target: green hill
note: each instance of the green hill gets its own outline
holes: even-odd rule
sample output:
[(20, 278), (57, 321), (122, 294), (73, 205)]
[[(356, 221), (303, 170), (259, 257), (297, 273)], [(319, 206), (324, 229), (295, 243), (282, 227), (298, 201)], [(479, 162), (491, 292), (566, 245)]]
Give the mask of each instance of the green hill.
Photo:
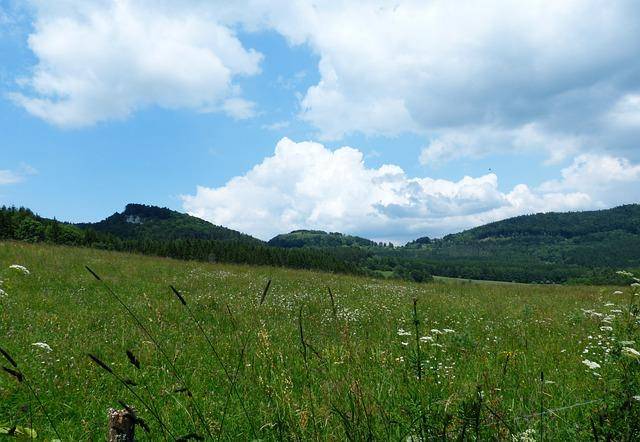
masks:
[(376, 246), (376, 243), (367, 239), (335, 232), (330, 233), (317, 230), (298, 230), (285, 234), (280, 234), (268, 241), (269, 245), (286, 248), (309, 247), (339, 247), (346, 246), (350, 247), (354, 246), (367, 247), (371, 247)]
[(3, 208), (0, 212), (0, 239), (14, 239), (32, 242), (42, 241), (194, 260), (257, 264), (353, 273), (427, 281), (434, 275), (460, 278), (524, 282), (617, 284), (621, 282), (615, 271), (640, 269), (640, 205), (629, 205), (598, 211), (525, 215), (492, 223), (438, 239), (422, 237), (401, 247), (380, 244), (362, 237), (312, 230), (299, 230), (277, 236), (265, 243), (248, 235), (169, 209), (130, 203), (122, 213), (116, 213), (98, 223), (70, 224), (40, 217), (27, 209)]
[(145, 239), (161, 241), (169, 241), (179, 239), (221, 240), (226, 241), (231, 240), (257, 244), (261, 244), (264, 242), (245, 234), (220, 226), (215, 225), (205, 220), (165, 208), (138, 204), (128, 204), (122, 213), (116, 213), (99, 222), (78, 224), (82, 229), (92, 229), (99, 232), (112, 234), (122, 239)]

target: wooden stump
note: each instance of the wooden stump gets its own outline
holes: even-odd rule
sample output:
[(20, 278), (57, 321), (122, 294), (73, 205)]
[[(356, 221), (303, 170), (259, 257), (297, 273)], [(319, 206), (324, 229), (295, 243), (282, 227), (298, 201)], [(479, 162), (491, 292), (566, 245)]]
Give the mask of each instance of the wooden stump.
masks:
[(135, 439), (135, 430), (136, 416), (130, 412), (132, 411), (127, 409), (117, 410), (110, 408), (108, 415), (109, 423), (108, 442), (133, 442)]

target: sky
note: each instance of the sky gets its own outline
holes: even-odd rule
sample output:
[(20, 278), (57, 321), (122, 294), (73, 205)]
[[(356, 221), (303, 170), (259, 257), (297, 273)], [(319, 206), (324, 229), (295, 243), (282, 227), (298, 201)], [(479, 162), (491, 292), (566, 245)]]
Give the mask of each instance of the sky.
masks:
[(134, 202), (170, 207), (264, 239), (299, 228), (337, 231), (400, 244), (421, 236), (436, 237), (511, 216), (540, 212), (600, 209), (640, 201), (640, 2), (633, 0), (577, 0), (385, 1), (237, 0), (229, 3), (207, 0), (21, 0), (0, 0), (0, 204), (26, 206), (43, 216), (74, 222), (98, 221)]

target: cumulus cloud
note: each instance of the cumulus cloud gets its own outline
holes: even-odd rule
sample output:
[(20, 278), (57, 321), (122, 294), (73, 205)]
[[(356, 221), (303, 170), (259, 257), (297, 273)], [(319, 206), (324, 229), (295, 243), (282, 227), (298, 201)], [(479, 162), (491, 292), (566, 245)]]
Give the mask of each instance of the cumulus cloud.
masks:
[[(594, 172), (584, 166), (584, 159), (578, 157), (573, 165), (563, 171), (561, 180), (534, 189), (522, 183), (505, 192), (499, 188), (498, 177), (492, 173), (477, 177), (464, 177), (457, 181), (408, 176), (398, 165), (389, 164), (376, 168), (366, 167), (362, 151), (349, 147), (342, 147), (333, 151), (316, 142), (296, 142), (284, 137), (277, 145), (273, 154), (245, 174), (232, 179), (222, 186), (213, 188), (198, 185), (195, 194), (183, 196), (183, 208), (190, 214), (267, 239), (277, 234), (301, 228), (310, 228), (358, 234), (374, 238), (402, 242), (424, 235), (437, 236), (515, 215), (545, 211), (575, 210), (596, 207), (603, 203), (602, 194), (591, 195), (592, 188), (579, 185), (581, 178)], [(624, 171), (627, 182), (640, 180), (639, 167), (619, 159), (611, 164), (609, 172)], [(608, 181), (604, 173), (601, 180)]]
[(309, 0), (289, 0), (277, 3), (256, 0), (251, 3), (253, 11), (259, 11), (256, 25), (275, 29), (295, 44), (308, 44), (319, 56), (320, 81), (308, 89), (301, 100), (301, 118), (318, 127), (322, 138), (337, 139), (351, 132), (392, 135), (409, 131), (426, 135), (432, 142), (423, 153), (423, 162), (445, 161), (469, 154), (476, 156), (515, 147), (537, 150), (540, 143), (522, 143), (521, 136), (534, 128), (537, 139), (568, 141), (570, 151), (554, 155), (556, 148), (542, 148), (556, 162), (577, 149), (588, 150), (601, 147), (633, 153), (640, 130), (619, 135), (619, 128), (611, 122), (637, 122), (637, 96), (640, 89), (640, 3), (630, 0), (609, 1), (605, 8), (600, 0), (552, 1), (526, 0), (515, 2), (509, 0), (465, 1), (331, 1), (314, 3)]
[(195, 3), (172, 6), (171, 2), (157, 2), (122, 0), (115, 1), (87, 0), (89, 1), (34, 2), (35, 20), (28, 44), (38, 61), (30, 76), (20, 80), (23, 91), (11, 93), (11, 98), (29, 112), (51, 123), (66, 127), (85, 126), (104, 120), (124, 118), (139, 109), (153, 105), (169, 108), (189, 108), (201, 111), (220, 110), (238, 119), (250, 117), (253, 112), (253, 104), (239, 96), (233, 81), (236, 76), (259, 74), (262, 55), (243, 46), (230, 27), (221, 22), (211, 7), (203, 8)]
[[(426, 137), (421, 160), (426, 165), (503, 151), (543, 151), (554, 164), (579, 153), (602, 151), (639, 160), (640, 32), (640, 4), (634, 0), (613, 0), (603, 5), (601, 0), (544, 1), (538, 0), (435, 1), (409, 0), (326, 0), (242, 0), (224, 3), (190, 0), (179, 2), (140, 0), (35, 1), (35, 19), (29, 45), (38, 61), (31, 75), (21, 81), (24, 89), (11, 97), (31, 113), (61, 126), (80, 126), (114, 118), (124, 118), (146, 105), (225, 112), (238, 120), (256, 115), (255, 104), (241, 94), (233, 80), (239, 76), (258, 75), (262, 55), (243, 46), (235, 32), (276, 31), (292, 45), (306, 45), (318, 56), (319, 81), (301, 94), (299, 118), (317, 128), (320, 139), (339, 139), (350, 133), (390, 136), (410, 132)], [(291, 81), (278, 80), (284, 87), (297, 90), (300, 73)]]
[(609, 155), (595, 154), (582, 154), (573, 159), (572, 164), (562, 170), (560, 179), (546, 182), (540, 186), (540, 190), (546, 192), (556, 192), (579, 191), (590, 195), (595, 205), (601, 207), (640, 201), (640, 164), (633, 164), (628, 159)]

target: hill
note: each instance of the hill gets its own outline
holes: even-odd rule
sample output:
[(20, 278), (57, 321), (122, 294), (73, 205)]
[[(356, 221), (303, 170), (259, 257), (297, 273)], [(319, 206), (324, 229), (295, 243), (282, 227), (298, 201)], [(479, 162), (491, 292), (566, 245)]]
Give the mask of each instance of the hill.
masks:
[(345, 254), (309, 249), (287, 249), (269, 246), (261, 241), (236, 231), (211, 224), (203, 220), (163, 208), (130, 204), (123, 213), (117, 213), (98, 223), (70, 224), (42, 217), (25, 208), (0, 207), (0, 240), (16, 240), (34, 243), (41, 242), (88, 247), (189, 260), (238, 263), (322, 270), (332, 272), (361, 274), (367, 272), (354, 257), (362, 254), (358, 251)]
[(93, 230), (99, 232), (112, 234), (122, 239), (146, 239), (160, 241), (168, 241), (180, 239), (191, 239), (232, 241), (239, 241), (256, 244), (262, 244), (263, 242), (250, 236), (231, 229), (216, 225), (199, 218), (165, 208), (140, 204), (127, 204), (123, 212), (114, 214), (99, 222), (78, 224), (80, 228)]
[(566, 283), (620, 283), (615, 270), (640, 268), (640, 205), (634, 204), (604, 210), (562, 213), (543, 213), (514, 217), (436, 239), (421, 237), (401, 247), (388, 247), (360, 237), (319, 231), (296, 231), (273, 238), (268, 244), (291, 248), (321, 249), (327, 253), (344, 253), (348, 250), (359, 250), (367, 254), (358, 265), (380, 275), (422, 280), (430, 279), (428, 274), (461, 278), (525, 282)]
[[(457, 268), (446, 271), (447, 276), (480, 277), (484, 279), (505, 279), (505, 268), (520, 268), (517, 280), (525, 279), (560, 282), (572, 279), (597, 278), (605, 274), (612, 275), (614, 270), (633, 268), (640, 268), (640, 205), (634, 204), (599, 211), (536, 214), (516, 217), (478, 227), (456, 234), (446, 236), (440, 240), (425, 241), (418, 239), (402, 248), (402, 254), (442, 263), (457, 264)], [(546, 269), (547, 275), (532, 276)]]
[(401, 247), (382, 244), (360, 237), (314, 230), (299, 230), (276, 236), (266, 243), (250, 236), (170, 209), (129, 203), (122, 213), (116, 213), (98, 223), (68, 224), (40, 217), (27, 209), (3, 208), (0, 212), (0, 239), (15, 239), (33, 242), (42, 241), (71, 245), (77, 245), (185, 259), (293, 267), (408, 279), (416, 281), (429, 281), (433, 275), (459, 278), (522, 282), (620, 284), (616, 271), (640, 269), (640, 205), (629, 205), (598, 211), (525, 215), (492, 223), (438, 239), (422, 237)]
[(329, 233), (317, 230), (297, 230), (286, 234), (280, 234), (268, 241), (269, 245), (286, 248), (307, 247), (341, 247), (345, 246), (350, 247), (356, 246), (363, 247), (371, 247), (376, 246), (376, 242), (363, 238), (344, 234), (336, 232)]

